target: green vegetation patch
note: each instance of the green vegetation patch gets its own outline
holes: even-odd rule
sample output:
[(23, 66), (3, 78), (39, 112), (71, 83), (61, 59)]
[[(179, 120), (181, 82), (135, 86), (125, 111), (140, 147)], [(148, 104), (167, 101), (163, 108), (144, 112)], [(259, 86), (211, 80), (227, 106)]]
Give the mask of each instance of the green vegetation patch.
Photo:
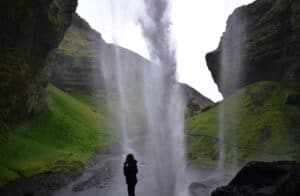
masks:
[(79, 92), (70, 92), (70, 95), (83, 103), (84, 103), (90, 106), (94, 111), (95, 112), (103, 114), (107, 114), (108, 109), (107, 107), (107, 103), (105, 95), (101, 94), (96, 94), (90, 95), (85, 93)]
[(107, 145), (110, 141), (110, 133), (106, 117), (100, 112), (96, 112), (91, 105), (81, 101), (49, 84), (48, 91), (48, 109), (39, 115), (19, 126), (14, 130), (9, 132), (8, 135), (0, 140), (0, 186), (10, 181), (18, 178), (24, 176), (28, 177), (37, 174), (45, 172), (76, 172), (81, 170), (85, 162), (90, 158), (97, 148)]
[(300, 160), (300, 125), (299, 121), (300, 117), (300, 111), (299, 106), (287, 103), (287, 98), (291, 95), (295, 93), (295, 91), (283, 88), (278, 83), (272, 82), (260, 82), (249, 86), (239, 91), (216, 106), (205, 112), (193, 116), (187, 119), (186, 125), (190, 139), (188, 150), (189, 156), (194, 163), (199, 164), (206, 164), (214, 167), (219, 157), (219, 147), (221, 142), (219, 130), (223, 130), (226, 156), (224, 161), (228, 165), (232, 165), (235, 159), (238, 166), (246, 162), (254, 160), (272, 161), (279, 160)]

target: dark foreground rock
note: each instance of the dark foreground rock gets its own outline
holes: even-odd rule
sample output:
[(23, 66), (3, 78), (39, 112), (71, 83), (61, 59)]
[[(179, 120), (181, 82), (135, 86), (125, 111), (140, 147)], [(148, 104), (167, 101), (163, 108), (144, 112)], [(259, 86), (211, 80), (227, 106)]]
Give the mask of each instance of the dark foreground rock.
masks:
[(289, 161), (285, 162), (274, 162), (270, 163), (264, 162), (251, 162), (243, 168), (241, 170), (227, 186), (221, 187), (212, 192), (212, 196), (239, 196), (243, 195), (252, 196), (300, 196), (300, 164), (295, 162)]
[(73, 181), (78, 177), (81, 175), (78, 173), (70, 173), (66, 174), (62, 173), (44, 173), (46, 174), (41, 174), (33, 177), (20, 179), (14, 182), (9, 184), (2, 188), (0, 188), (0, 195), (7, 196), (51, 196), (57, 190), (65, 186)]

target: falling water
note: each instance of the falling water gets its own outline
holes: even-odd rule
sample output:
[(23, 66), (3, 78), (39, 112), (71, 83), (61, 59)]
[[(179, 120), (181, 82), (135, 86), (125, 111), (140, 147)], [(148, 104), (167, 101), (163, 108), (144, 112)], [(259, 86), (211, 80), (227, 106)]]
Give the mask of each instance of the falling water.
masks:
[[(168, 196), (188, 196), (187, 187), (188, 183), (185, 160), (184, 127), (184, 119), (185, 101), (183, 98), (180, 86), (176, 81), (176, 63), (174, 42), (172, 42), (169, 17), (170, 7), (169, 2), (165, 0), (160, 0), (154, 1), (144, 0), (145, 13), (139, 17), (139, 21), (152, 58), (153, 64), (140, 58), (130, 59), (126, 54), (126, 50), (112, 45), (110, 54), (113, 54), (113, 60), (106, 61), (106, 54), (102, 54), (101, 60), (102, 70), (104, 77), (109, 99), (108, 99), (110, 111), (115, 120), (115, 130), (121, 134), (121, 146), (123, 157), (128, 153), (134, 153), (139, 163), (139, 182), (137, 186), (137, 193), (145, 196), (149, 195)], [(124, 182), (124, 178), (121, 171), (116, 169), (114, 175), (116, 179), (123, 179), (115, 183), (116, 191)], [(122, 168), (122, 159), (116, 167)], [(109, 195), (113, 195), (118, 193), (109, 193)]]
[[(221, 56), (220, 60), (221, 68), (220, 88), (226, 91), (227, 95), (232, 93), (241, 86), (244, 72), (243, 67), (243, 63), (244, 50), (242, 47), (242, 42), (247, 38), (246, 33), (243, 12), (240, 10), (236, 10), (237, 13), (231, 15), (228, 21), (226, 31), (223, 35), (221, 43)], [(219, 139), (220, 137), (219, 154), (218, 169), (220, 173), (223, 173), (225, 168), (225, 162), (231, 164), (226, 167), (233, 170), (235, 170), (237, 166), (237, 150), (236, 146), (238, 145), (237, 132), (238, 115), (237, 110), (237, 105), (226, 105), (226, 103), (220, 104), (219, 119)], [(227, 138), (232, 138), (231, 140), (227, 140)]]
[[(176, 55), (175, 45), (172, 37), (171, 22), (169, 18), (171, 9), (168, 0), (139, 0), (144, 2), (144, 14), (141, 14), (138, 20), (148, 47), (151, 58), (151, 62), (120, 47), (115, 38), (120, 32), (114, 32), (113, 36), (114, 44), (104, 44), (99, 55), (100, 65), (106, 88), (106, 93), (109, 112), (111, 116), (114, 135), (118, 137), (113, 147), (114, 156), (105, 160), (112, 170), (109, 184), (104, 186), (88, 188), (79, 192), (73, 192), (73, 185), (92, 183), (96, 172), (102, 169), (101, 160), (97, 160), (98, 162), (94, 168), (90, 169), (77, 181), (59, 191), (56, 195), (89, 196), (115, 196), (126, 195), (126, 185), (122, 170), (126, 154), (133, 153), (138, 161), (138, 183), (136, 189), (137, 195), (150, 196), (188, 196), (189, 177), (186, 170), (184, 134), (184, 121), (185, 101), (180, 88), (176, 80)], [(227, 64), (234, 63), (237, 71), (241, 77), (242, 51), (240, 43), (244, 34), (240, 25), (241, 21), (235, 18), (235, 27), (240, 30), (232, 30), (236, 34), (228, 33), (227, 37), (223, 37), (222, 52), (221, 85), (226, 89), (230, 80), (234, 85), (238, 85), (241, 78), (230, 78), (230, 71), (225, 68)], [(220, 150), (219, 157), (219, 169), (223, 170), (226, 157), (226, 141), (225, 137), (227, 133), (226, 126), (228, 119), (225, 106), (221, 106), (219, 121)], [(235, 43), (235, 50), (229, 48), (230, 43)], [(112, 8), (112, 15), (116, 14)]]

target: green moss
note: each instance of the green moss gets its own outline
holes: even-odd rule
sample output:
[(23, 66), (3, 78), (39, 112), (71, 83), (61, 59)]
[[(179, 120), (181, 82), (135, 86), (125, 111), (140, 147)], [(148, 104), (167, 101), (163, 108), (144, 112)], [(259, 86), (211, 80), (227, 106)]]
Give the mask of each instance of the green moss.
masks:
[(251, 34), (251, 38), (249, 43), (250, 47), (256, 47), (263, 43), (265, 44), (267, 43), (271, 43), (275, 40), (278, 39), (280, 27), (279, 25), (269, 24), (267, 25), (262, 26), (264, 27), (259, 28)]
[(7, 139), (0, 140), (0, 168), (5, 173), (0, 175), (0, 184), (4, 184), (9, 181), (17, 178), (16, 171), (19, 175), (26, 176), (30, 176), (44, 172), (62, 172), (79, 171), (82, 167), (87, 159), (95, 152), (96, 148), (104, 146), (108, 144), (110, 140), (110, 134), (106, 118), (101, 112), (96, 112), (87, 104), (58, 89), (49, 84), (48, 91), (49, 95), (48, 100), (49, 107), (46, 111), (20, 126), (14, 130), (8, 133)]
[(105, 96), (100, 94), (89, 95), (85, 93), (79, 92), (70, 92), (70, 95), (82, 102), (90, 106), (96, 112), (103, 113), (101, 114), (106, 114), (107, 112), (107, 105)]
[(236, 148), (238, 163), (243, 164), (248, 161), (253, 160), (262, 160), (266, 161), (279, 160), (299, 160), (299, 154), (298, 150), (300, 145), (297, 139), (299, 136), (300, 125), (296, 119), (300, 119), (300, 110), (295, 106), (286, 104), (286, 100), (288, 95), (295, 92), (294, 91), (282, 88), (276, 82), (260, 82), (242, 89), (215, 107), (205, 112), (194, 116), (188, 119), (186, 123), (188, 133), (192, 138), (188, 148), (189, 153), (195, 163), (208, 163), (215, 164), (219, 149), (220, 140), (218, 134), (219, 126), (222, 112), (224, 112), (223, 123), (223, 129), (225, 133), (226, 161), (228, 164), (232, 164), (233, 156)]
[(10, 169), (3, 167), (0, 165), (0, 175), (1, 173), (0, 187), (4, 185), (5, 183), (6, 182), (15, 180), (20, 177), (19, 175)]

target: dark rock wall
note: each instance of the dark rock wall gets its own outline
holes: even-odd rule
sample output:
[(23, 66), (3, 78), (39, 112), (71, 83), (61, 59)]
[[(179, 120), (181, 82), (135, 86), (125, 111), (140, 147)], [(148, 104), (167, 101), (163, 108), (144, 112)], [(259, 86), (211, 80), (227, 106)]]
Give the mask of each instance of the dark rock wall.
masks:
[(299, 195), (300, 191), (300, 164), (295, 162), (282, 161), (280, 162), (251, 162), (240, 170), (237, 174), (227, 186), (221, 187), (212, 192), (211, 196), (238, 196), (242, 195), (257, 196), (295, 196)]
[[(240, 88), (258, 81), (266, 80), (279, 81), (290, 87), (296, 88), (300, 88), (300, 78), (299, 74), (300, 66), (299, 56), (300, 48), (300, 17), (299, 15), (300, 11), (299, 0), (258, 0), (249, 5), (241, 7), (235, 10), (228, 20), (226, 30), (221, 39), (219, 47), (215, 51), (211, 52), (206, 55), (206, 61), (215, 81), (218, 85), (219, 89), (224, 96), (228, 96)], [(240, 50), (244, 51), (242, 55), (243, 63), (243, 72), (242, 79), (238, 86), (235, 86), (228, 80), (226, 85), (221, 84), (221, 78), (220, 73), (221, 67), (222, 43), (226, 43), (232, 54), (236, 53)], [(236, 39), (234, 36), (240, 28), (234, 25), (237, 18), (242, 18), (242, 24), (247, 32), (242, 39), (241, 48), (237, 47)], [(234, 62), (231, 56), (227, 57), (231, 63), (223, 65), (223, 69), (227, 69), (231, 71), (231, 78), (239, 78), (238, 73), (234, 68)], [(225, 40), (223, 39), (229, 39), (232, 41)]]
[(33, 0), (29, 1), (25, 0), (2, 0), (0, 3), (0, 25), (2, 28), (0, 34), (0, 76), (1, 80), (0, 87), (0, 128), (3, 129), (9, 124), (17, 122), (34, 114), (38, 113), (46, 107), (46, 93), (45, 89), (47, 82), (47, 75), (44, 69), (45, 65), (45, 61), (50, 50), (57, 47), (70, 23), (72, 15), (76, 8), (77, 4), (77, 0)]

